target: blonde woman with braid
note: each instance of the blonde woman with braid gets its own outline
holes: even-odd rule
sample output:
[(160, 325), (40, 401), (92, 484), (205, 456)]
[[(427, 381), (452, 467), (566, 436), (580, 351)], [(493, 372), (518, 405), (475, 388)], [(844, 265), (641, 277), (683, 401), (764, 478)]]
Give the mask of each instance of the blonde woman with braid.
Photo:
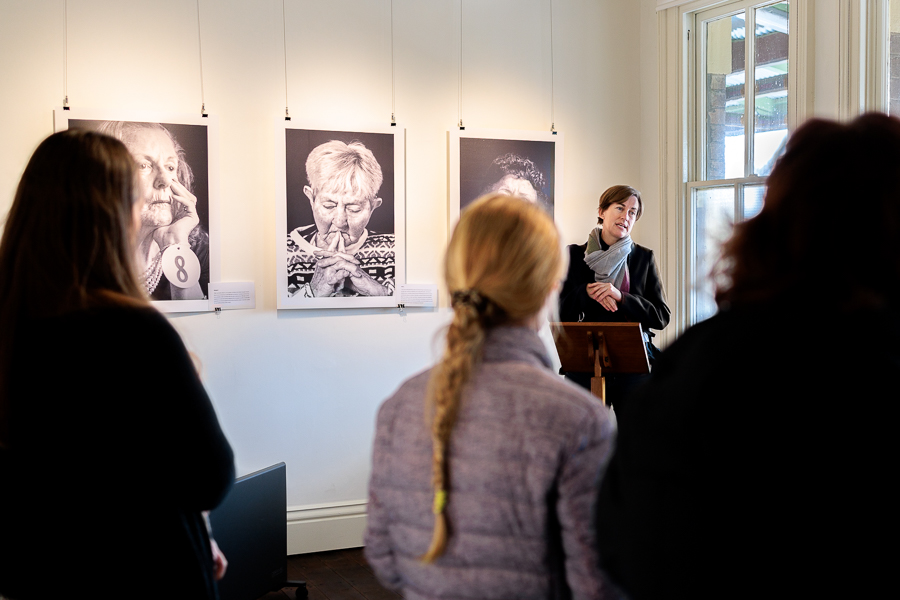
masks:
[(591, 518), (595, 486), (611, 448), (613, 433), (606, 409), (584, 391), (553, 374), (545, 348), (537, 333), (545, 319), (545, 309), (565, 270), (558, 230), (541, 207), (518, 198), (494, 194), (481, 198), (464, 211), (450, 241), (445, 260), (445, 275), (453, 310), (443, 357), (435, 367), (406, 381), (381, 407), (378, 415), (369, 496), (365, 554), (382, 583), (409, 598), (598, 598), (603, 595)]

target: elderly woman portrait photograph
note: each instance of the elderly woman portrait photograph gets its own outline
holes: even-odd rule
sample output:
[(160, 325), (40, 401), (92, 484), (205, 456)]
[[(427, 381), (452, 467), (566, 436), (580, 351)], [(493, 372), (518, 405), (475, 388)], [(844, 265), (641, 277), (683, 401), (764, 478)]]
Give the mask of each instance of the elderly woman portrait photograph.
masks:
[(137, 169), (138, 186), (144, 205), (140, 216), (141, 224), (137, 238), (136, 257), (140, 270), (140, 279), (151, 300), (200, 300), (207, 297), (210, 273), (209, 202), (207, 165), (208, 155), (206, 130), (204, 126), (148, 122), (79, 120), (71, 119), (69, 128), (92, 129), (121, 140), (134, 158)]
[(286, 134), (286, 194), (287, 294), (292, 297), (313, 298), (393, 296), (395, 290), (396, 272), (393, 173), (393, 134), (297, 130), (287, 129)]

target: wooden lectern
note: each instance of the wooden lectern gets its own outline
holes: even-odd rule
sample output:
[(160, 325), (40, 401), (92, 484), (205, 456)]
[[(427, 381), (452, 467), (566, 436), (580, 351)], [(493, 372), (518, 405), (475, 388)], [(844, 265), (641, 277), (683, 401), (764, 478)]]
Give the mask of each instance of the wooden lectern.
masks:
[(604, 370), (611, 373), (626, 373), (645, 374), (651, 372), (640, 325), (640, 323), (566, 322), (550, 324), (559, 332), (556, 343), (563, 371), (586, 373), (593, 373), (591, 380), (591, 393), (606, 404)]

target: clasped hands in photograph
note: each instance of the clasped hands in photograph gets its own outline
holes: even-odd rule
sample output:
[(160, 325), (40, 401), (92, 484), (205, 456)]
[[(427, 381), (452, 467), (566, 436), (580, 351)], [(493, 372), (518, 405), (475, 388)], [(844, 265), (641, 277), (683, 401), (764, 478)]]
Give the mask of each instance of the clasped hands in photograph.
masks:
[(313, 294), (317, 297), (325, 297), (332, 296), (344, 286), (346, 278), (350, 279), (348, 287), (361, 295), (368, 296), (387, 295), (387, 291), (360, 268), (360, 261), (353, 255), (346, 253), (342, 235), (338, 233), (333, 239), (326, 250), (318, 249), (314, 252), (318, 258), (310, 284)]

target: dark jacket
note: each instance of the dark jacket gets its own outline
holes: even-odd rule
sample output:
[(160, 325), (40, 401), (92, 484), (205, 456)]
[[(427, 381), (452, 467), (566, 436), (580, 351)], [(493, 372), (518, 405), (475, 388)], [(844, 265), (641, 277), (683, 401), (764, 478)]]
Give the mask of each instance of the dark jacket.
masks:
[(725, 311), (691, 328), (660, 356), (648, 381), (629, 401), (619, 425), (617, 447), (598, 496), (596, 518), (603, 568), (635, 600), (650, 598), (868, 597), (881, 595), (893, 583), (893, 554), (883, 546), (895, 538), (896, 492), (892, 491), (896, 470), (897, 376), (900, 360), (896, 345), (900, 321), (892, 311), (839, 312), (824, 297), (820, 306), (806, 302), (779, 301), (768, 307)]
[(234, 478), (233, 454), (182, 341), (165, 317), (150, 307), (119, 307), (77, 311), (60, 317), (23, 321), (16, 336), (10, 382), (10, 448), (0, 450), (0, 593), (15, 598), (56, 598), (62, 593), (74, 597), (183, 598), (216, 598), (208, 536), (201, 511), (214, 508), (229, 490)]
[(569, 256), (569, 266), (567, 276), (560, 294), (560, 319), (564, 322), (639, 322), (645, 332), (651, 329), (660, 330), (666, 327), (670, 318), (670, 310), (666, 302), (665, 294), (651, 250), (636, 244), (627, 259), (630, 281), (630, 289), (628, 293), (623, 292), (623, 299), (619, 304), (619, 310), (615, 312), (608, 311), (587, 295), (586, 285), (595, 281), (595, 274), (586, 263), (584, 259), (586, 244), (568, 246)]
[(448, 515), (450, 534), (445, 554), (430, 566), (417, 560), (428, 548), (433, 529), (432, 446), (430, 427), (425, 418), (426, 392), (430, 371), (409, 379), (379, 410), (370, 483), (365, 553), (377, 576), (388, 587), (411, 599), (548, 598), (568, 587), (573, 598), (599, 598), (602, 592), (594, 535), (590, 523), (598, 478), (612, 446), (613, 432), (606, 408), (586, 393), (553, 375), (543, 342), (528, 328), (498, 328), (489, 333), (482, 362), (466, 389), (455, 428), (450, 436)]

